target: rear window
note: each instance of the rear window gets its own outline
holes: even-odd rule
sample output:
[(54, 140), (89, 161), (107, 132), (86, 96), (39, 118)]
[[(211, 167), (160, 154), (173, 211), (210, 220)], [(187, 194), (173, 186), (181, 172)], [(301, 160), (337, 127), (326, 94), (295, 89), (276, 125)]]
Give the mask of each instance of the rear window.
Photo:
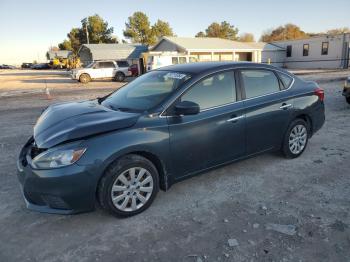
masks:
[(242, 70), (241, 73), (244, 86), (246, 95), (246, 98), (251, 98), (260, 96), (273, 93), (279, 91), (280, 91), (279, 81), (278, 80), (276, 76), (272, 71), (264, 70)]
[(285, 89), (289, 88), (293, 80), (293, 78), (283, 73), (278, 73), (279, 76)]
[(115, 66), (113, 62), (99, 62), (98, 65), (97, 69), (98, 68), (114, 68)]
[(118, 68), (119, 67), (129, 67), (129, 65), (127, 61), (117, 61)]

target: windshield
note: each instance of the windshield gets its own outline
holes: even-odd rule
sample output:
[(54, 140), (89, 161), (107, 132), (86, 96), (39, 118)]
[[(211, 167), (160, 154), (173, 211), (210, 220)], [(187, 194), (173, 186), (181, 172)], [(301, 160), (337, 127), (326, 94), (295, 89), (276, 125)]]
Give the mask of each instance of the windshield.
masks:
[(94, 62), (91, 63), (84, 67), (85, 68), (92, 68), (94, 64)]
[(139, 77), (106, 98), (101, 104), (105, 106), (116, 110), (145, 111), (150, 109), (156, 106), (164, 100), (171, 92), (175, 90), (191, 77), (189, 75), (182, 73), (166, 71), (152, 71)]

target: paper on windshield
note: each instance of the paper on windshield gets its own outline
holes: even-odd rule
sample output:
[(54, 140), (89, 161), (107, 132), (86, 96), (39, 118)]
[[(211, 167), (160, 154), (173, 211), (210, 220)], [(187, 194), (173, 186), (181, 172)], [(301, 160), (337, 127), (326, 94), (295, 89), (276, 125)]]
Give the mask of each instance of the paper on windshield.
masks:
[(187, 76), (185, 75), (187, 74), (183, 74), (174, 72), (170, 72), (166, 74), (165, 77), (176, 79), (182, 79)]

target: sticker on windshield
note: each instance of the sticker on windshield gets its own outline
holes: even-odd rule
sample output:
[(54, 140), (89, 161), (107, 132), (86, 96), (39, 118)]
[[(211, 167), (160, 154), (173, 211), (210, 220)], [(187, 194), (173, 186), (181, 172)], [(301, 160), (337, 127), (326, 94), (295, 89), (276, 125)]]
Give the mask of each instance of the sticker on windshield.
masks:
[(171, 72), (168, 73), (164, 76), (166, 77), (176, 79), (182, 79), (187, 76), (186, 75), (186, 74), (177, 73)]

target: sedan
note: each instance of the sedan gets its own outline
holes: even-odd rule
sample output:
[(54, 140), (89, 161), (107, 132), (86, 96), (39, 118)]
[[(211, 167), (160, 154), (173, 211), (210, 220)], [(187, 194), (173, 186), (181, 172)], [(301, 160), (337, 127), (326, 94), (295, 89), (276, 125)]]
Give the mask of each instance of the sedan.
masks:
[(34, 133), (21, 150), (17, 164), (18, 168), (18, 176), (28, 209), (51, 213), (70, 214), (93, 210), (97, 201), (103, 209), (116, 216), (125, 217), (137, 214), (147, 209), (155, 198), (159, 189), (166, 191), (175, 183), (217, 167), (270, 151), (279, 151), (287, 158), (297, 158), (304, 152), (311, 137), (323, 126), (325, 120), (324, 91), (314, 82), (306, 82), (284, 70), (267, 65), (251, 63), (213, 62), (175, 65), (152, 71), (140, 77), (107, 96), (93, 100), (77, 102), (69, 102), (52, 105), (43, 112), (34, 128)]

